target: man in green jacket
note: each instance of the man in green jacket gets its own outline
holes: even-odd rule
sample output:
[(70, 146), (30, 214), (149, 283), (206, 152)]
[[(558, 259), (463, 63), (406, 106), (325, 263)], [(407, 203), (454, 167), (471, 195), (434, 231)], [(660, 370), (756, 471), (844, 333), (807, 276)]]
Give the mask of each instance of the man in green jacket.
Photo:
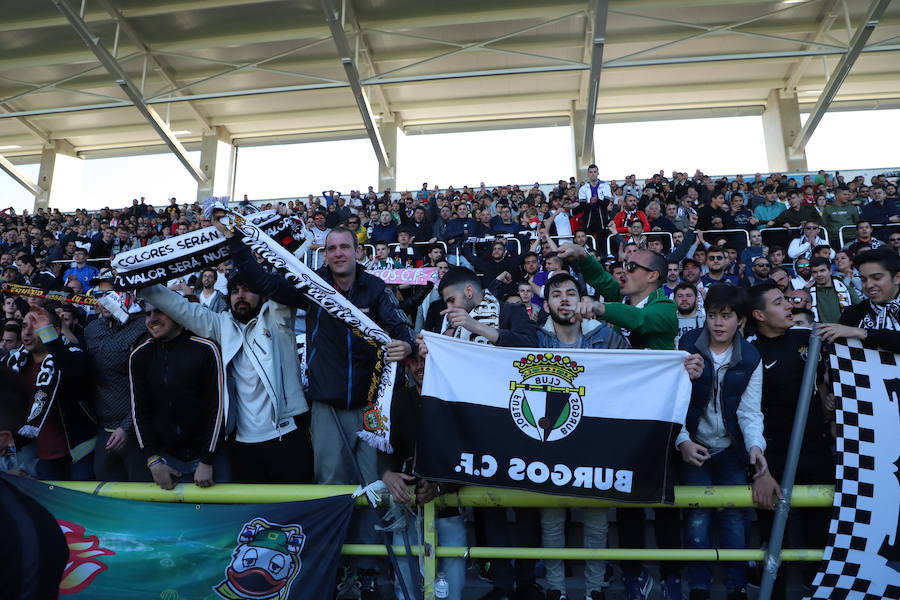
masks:
[(616, 326), (623, 336), (627, 337), (633, 348), (645, 348), (663, 350), (675, 350), (674, 341), (678, 328), (676, 304), (665, 295), (661, 287), (666, 280), (667, 262), (663, 255), (647, 250), (640, 250), (634, 253), (625, 264), (626, 270), (625, 284), (621, 284), (609, 274), (597, 260), (586, 254), (584, 248), (565, 243), (557, 254), (564, 259), (577, 262), (586, 283), (603, 296), (605, 302), (584, 302), (579, 305), (579, 311), (585, 315), (592, 311), (595, 316)]

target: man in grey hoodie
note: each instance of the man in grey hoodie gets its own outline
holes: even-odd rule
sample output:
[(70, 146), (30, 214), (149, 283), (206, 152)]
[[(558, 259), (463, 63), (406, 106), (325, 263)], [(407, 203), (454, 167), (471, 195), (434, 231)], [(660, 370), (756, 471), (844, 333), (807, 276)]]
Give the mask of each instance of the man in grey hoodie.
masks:
[[(550, 317), (538, 331), (538, 345), (542, 348), (615, 349), (629, 348), (628, 342), (604, 321), (593, 319), (583, 319), (577, 309), (580, 301), (579, 288), (576, 279), (566, 272), (559, 272), (548, 279), (544, 286), (545, 301), (544, 306)], [(608, 509), (583, 509), (582, 516), (586, 548), (602, 549), (607, 547), (608, 522)], [(565, 508), (544, 508), (541, 512), (542, 546), (548, 548), (565, 548)], [(549, 560), (545, 561), (548, 589), (548, 598), (566, 597), (565, 574), (562, 560)], [(602, 597), (605, 567), (604, 561), (590, 560), (586, 562), (585, 575), (586, 597)]]

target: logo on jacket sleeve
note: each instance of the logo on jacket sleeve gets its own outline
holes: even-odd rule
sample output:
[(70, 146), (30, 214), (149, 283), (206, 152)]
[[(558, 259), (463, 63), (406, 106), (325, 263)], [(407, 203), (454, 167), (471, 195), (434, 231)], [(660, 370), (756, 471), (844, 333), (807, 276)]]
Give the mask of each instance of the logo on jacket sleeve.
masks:
[(513, 362), (523, 378), (520, 382), (510, 381), (510, 412), (516, 426), (528, 436), (539, 441), (550, 442), (560, 440), (574, 431), (582, 417), (584, 388), (572, 385), (579, 373), (584, 372), (584, 367), (566, 357), (549, 353), (529, 355)]
[(217, 595), (227, 600), (284, 600), (289, 596), (290, 588), (301, 568), (300, 554), (307, 539), (300, 526), (295, 524), (285, 525), (270, 523), (260, 517), (244, 525), (238, 539), (239, 543), (232, 555), (232, 562), (225, 571), (225, 579), (212, 589)]

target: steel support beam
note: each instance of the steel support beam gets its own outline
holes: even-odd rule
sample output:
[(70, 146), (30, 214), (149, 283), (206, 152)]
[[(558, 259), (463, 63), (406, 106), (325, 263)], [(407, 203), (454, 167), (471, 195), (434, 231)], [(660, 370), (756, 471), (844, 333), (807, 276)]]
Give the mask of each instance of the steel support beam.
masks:
[(591, 14), (592, 22), (590, 73), (588, 85), (588, 93), (584, 129), (580, 138), (582, 140), (581, 157), (592, 157), (594, 152), (594, 130), (597, 107), (599, 96), (599, 91), (609, 3), (608, 0), (593, 0)]
[[(838, 16), (837, 5), (840, 0), (829, 0), (828, 4), (823, 12), (816, 31), (808, 37), (807, 43), (811, 44), (827, 33), (831, 28)], [(793, 65), (788, 73), (785, 89), (791, 91), (796, 89), (802, 77), (812, 60), (812, 57), (803, 57), (797, 63)]]
[[(174, 88), (179, 86), (176, 80), (174, 71), (165, 60), (153, 54), (150, 48), (130, 23), (112, 3), (111, 0), (96, 0), (100, 5), (118, 25), (127, 38), (144, 53), (156, 67), (161, 78), (170, 86)], [(188, 102), (187, 107), (194, 117), (203, 127), (204, 132), (211, 132), (212, 126), (208, 117), (192, 102)]]
[(358, 68), (352, 51), (341, 21), (341, 16), (335, 7), (332, 0), (321, 0), (321, 4), (341, 61), (348, 79), (348, 84), (352, 91), (362, 119), (363, 123), (381, 169), (389, 169), (391, 165), (390, 160), (374, 118), (368, 98), (362, 86)]
[(847, 53), (840, 60), (833, 71), (823, 91), (819, 97), (811, 113), (790, 149), (790, 155), (799, 154), (805, 147), (856, 61), (868, 40), (891, 1), (892, 0), (873, 0), (862, 22), (852, 37)]
[(38, 187), (36, 183), (32, 181), (26, 176), (11, 162), (5, 157), (0, 154), (0, 169), (9, 175), (17, 183), (26, 189), (37, 198), (42, 194), (42, 190)]
[[(98, 37), (92, 33), (82, 18), (69, 6), (65, 0), (51, 0), (58, 9), (69, 22), (79, 36), (110, 74), (128, 97), (133, 105), (144, 117), (170, 150), (199, 184), (206, 183), (207, 177), (189, 158), (186, 150), (171, 131), (166, 123), (157, 113), (154, 109), (146, 104), (138, 87), (133, 83), (114, 57), (102, 44)], [(190, 97), (182, 99), (190, 101)]]

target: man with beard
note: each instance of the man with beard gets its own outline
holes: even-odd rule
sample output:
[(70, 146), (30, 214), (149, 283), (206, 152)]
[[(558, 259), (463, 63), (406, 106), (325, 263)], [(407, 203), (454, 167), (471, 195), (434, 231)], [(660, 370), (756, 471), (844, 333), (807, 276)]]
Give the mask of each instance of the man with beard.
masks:
[(741, 283), (743, 286), (748, 288), (768, 280), (770, 274), (771, 264), (767, 257), (759, 256), (753, 260), (750, 273), (746, 275)]
[(794, 267), (796, 275), (791, 280), (791, 287), (796, 290), (806, 289), (812, 285), (812, 272), (810, 260), (809, 258), (800, 258), (795, 262)]
[(791, 278), (788, 272), (784, 267), (776, 266), (771, 269), (769, 278), (774, 282), (782, 293), (789, 293), (793, 288), (791, 284)]
[(697, 329), (702, 328), (705, 322), (705, 312), (699, 305), (699, 295), (695, 286), (689, 283), (683, 282), (676, 286), (673, 296), (677, 307), (679, 327), (676, 337), (676, 345), (682, 336), (688, 332)]
[(691, 284), (702, 293), (700, 281), (702, 272), (701, 264), (696, 260), (692, 258), (686, 258), (681, 263), (682, 269), (681, 276), (682, 282)]
[(214, 288), (218, 279), (218, 272), (213, 268), (206, 268), (201, 272), (200, 281), (201, 286), (197, 294), (200, 304), (214, 312), (222, 312), (228, 310), (228, 303), (224, 295)]
[[(810, 334), (810, 330), (793, 328), (792, 306), (774, 282), (766, 282), (751, 288), (749, 293), (751, 316), (758, 332), (748, 340), (759, 350), (763, 366), (763, 386), (761, 407), (764, 418), (764, 434), (769, 472), (753, 480), (753, 498), (760, 508), (772, 509), (774, 495), (782, 497), (778, 482), (783, 475), (802, 380)], [(823, 405), (814, 396), (810, 402), (795, 484), (821, 484), (833, 481), (834, 473)], [(825, 544), (827, 531), (823, 524), (829, 520), (831, 508), (803, 509), (791, 515), (791, 519), (798, 519), (803, 540), (792, 540), (792, 547), (818, 547)], [(765, 537), (771, 529), (772, 513), (768, 511), (759, 511), (760, 530)], [(772, 598), (785, 599), (786, 577), (782, 569)], [(806, 571), (816, 571), (812, 563)], [(785, 529), (790, 534), (792, 527)]]
[(675, 292), (675, 288), (681, 281), (680, 275), (681, 273), (681, 268), (677, 260), (667, 260), (667, 276), (665, 284), (663, 286), (663, 290), (667, 297), (671, 298)]
[[(552, 276), (544, 286), (546, 299), (544, 305), (550, 317), (538, 331), (538, 347), (545, 348), (619, 349), (629, 347), (628, 343), (603, 321), (592, 318), (583, 319), (577, 311), (580, 301), (579, 288), (576, 279), (563, 271)], [(541, 513), (542, 548), (565, 548), (565, 508), (543, 508)], [(583, 509), (582, 518), (585, 534), (585, 547), (593, 549), (607, 548), (608, 518), (608, 509)], [(588, 560), (585, 569), (585, 595), (590, 598), (603, 597), (605, 565), (603, 561)], [(565, 576), (562, 560), (545, 560), (548, 590), (547, 599), (566, 597)]]
[(232, 479), (241, 483), (312, 483), (312, 455), (308, 430), (308, 407), (300, 381), (294, 329), (294, 309), (267, 299), (254, 292), (242, 273), (238, 272), (228, 280), (229, 311), (216, 313), (160, 285), (142, 289), (138, 294), (183, 327), (218, 343), (221, 348), (221, 359), (226, 371), (229, 403), (235, 407), (227, 419), (226, 435), (235, 434), (232, 449)]
[(707, 290), (713, 285), (717, 283), (725, 283), (731, 285), (739, 285), (739, 280), (736, 276), (728, 274), (727, 269), (729, 262), (728, 256), (723, 248), (713, 247), (708, 250), (706, 259), (709, 272), (701, 278), (701, 283)]

